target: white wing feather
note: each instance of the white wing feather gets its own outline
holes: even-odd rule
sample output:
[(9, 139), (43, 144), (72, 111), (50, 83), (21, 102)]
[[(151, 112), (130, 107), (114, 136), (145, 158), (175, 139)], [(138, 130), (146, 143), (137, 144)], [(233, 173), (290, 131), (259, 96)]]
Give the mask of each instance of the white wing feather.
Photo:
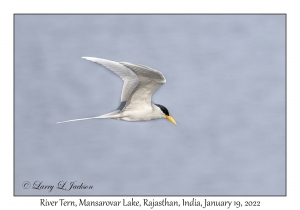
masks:
[(137, 86), (139, 83), (139, 79), (137, 75), (134, 72), (118, 62), (113, 61), (99, 58), (89, 57), (81, 57), (83, 58), (97, 63), (100, 64), (110, 70), (116, 74), (121, 77), (121, 78), (124, 82), (121, 97), (121, 102), (125, 101), (129, 100), (128, 99), (131, 95), (133, 91)]
[(166, 80), (162, 73), (158, 71), (145, 66), (130, 63), (126, 62), (119, 62), (122, 64), (133, 71), (138, 77), (140, 82), (133, 92), (126, 104), (126, 110), (133, 109), (131, 110), (136, 110), (140, 107), (147, 108), (145, 107), (150, 107), (152, 104), (151, 99), (154, 92), (162, 85), (166, 82)]

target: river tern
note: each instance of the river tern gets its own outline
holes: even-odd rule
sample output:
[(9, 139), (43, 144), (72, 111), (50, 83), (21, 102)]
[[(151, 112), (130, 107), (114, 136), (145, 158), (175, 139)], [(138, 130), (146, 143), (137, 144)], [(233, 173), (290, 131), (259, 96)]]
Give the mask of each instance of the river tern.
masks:
[(166, 80), (162, 73), (158, 71), (143, 65), (135, 64), (127, 62), (118, 62), (100, 58), (88, 57), (81, 57), (85, 59), (92, 61), (101, 65), (105, 67), (113, 72), (119, 76), (124, 82), (121, 97), (121, 102), (119, 107), (114, 111), (100, 116), (94, 117), (70, 120), (59, 122), (57, 123), (62, 123), (76, 121), (92, 119), (103, 118), (107, 118), (128, 121), (146, 121), (155, 119), (164, 118), (168, 120), (177, 125), (176, 121), (171, 117), (167, 108), (162, 105), (158, 104), (152, 104), (151, 98), (154, 92), (162, 85), (166, 82)]

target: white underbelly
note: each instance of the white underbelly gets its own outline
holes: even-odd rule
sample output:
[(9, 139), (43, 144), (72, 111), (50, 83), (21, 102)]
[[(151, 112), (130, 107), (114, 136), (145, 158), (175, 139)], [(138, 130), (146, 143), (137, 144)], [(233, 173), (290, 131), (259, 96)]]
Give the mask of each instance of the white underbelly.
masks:
[(161, 118), (162, 117), (152, 112), (140, 111), (126, 111), (122, 114), (123, 116), (119, 118), (120, 120), (129, 121), (145, 121), (155, 119)]

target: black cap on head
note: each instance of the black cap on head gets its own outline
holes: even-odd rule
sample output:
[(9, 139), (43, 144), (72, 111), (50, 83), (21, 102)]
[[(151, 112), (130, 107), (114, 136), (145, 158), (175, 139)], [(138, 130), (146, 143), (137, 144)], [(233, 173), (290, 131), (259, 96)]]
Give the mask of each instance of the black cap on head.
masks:
[(165, 115), (169, 116), (169, 112), (168, 112), (167, 108), (162, 105), (158, 104), (154, 104), (159, 107)]

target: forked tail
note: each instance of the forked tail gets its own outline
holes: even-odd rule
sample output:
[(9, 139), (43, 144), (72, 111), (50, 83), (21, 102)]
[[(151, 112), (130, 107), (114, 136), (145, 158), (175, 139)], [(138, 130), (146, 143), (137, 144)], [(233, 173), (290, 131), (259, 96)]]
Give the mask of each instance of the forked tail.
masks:
[(95, 117), (87, 118), (76, 119), (64, 121), (58, 122), (56, 124), (71, 122), (78, 121), (93, 119), (106, 118), (116, 118), (120, 117), (119, 113), (121, 112), (118, 110), (111, 112), (104, 115), (99, 116)]

